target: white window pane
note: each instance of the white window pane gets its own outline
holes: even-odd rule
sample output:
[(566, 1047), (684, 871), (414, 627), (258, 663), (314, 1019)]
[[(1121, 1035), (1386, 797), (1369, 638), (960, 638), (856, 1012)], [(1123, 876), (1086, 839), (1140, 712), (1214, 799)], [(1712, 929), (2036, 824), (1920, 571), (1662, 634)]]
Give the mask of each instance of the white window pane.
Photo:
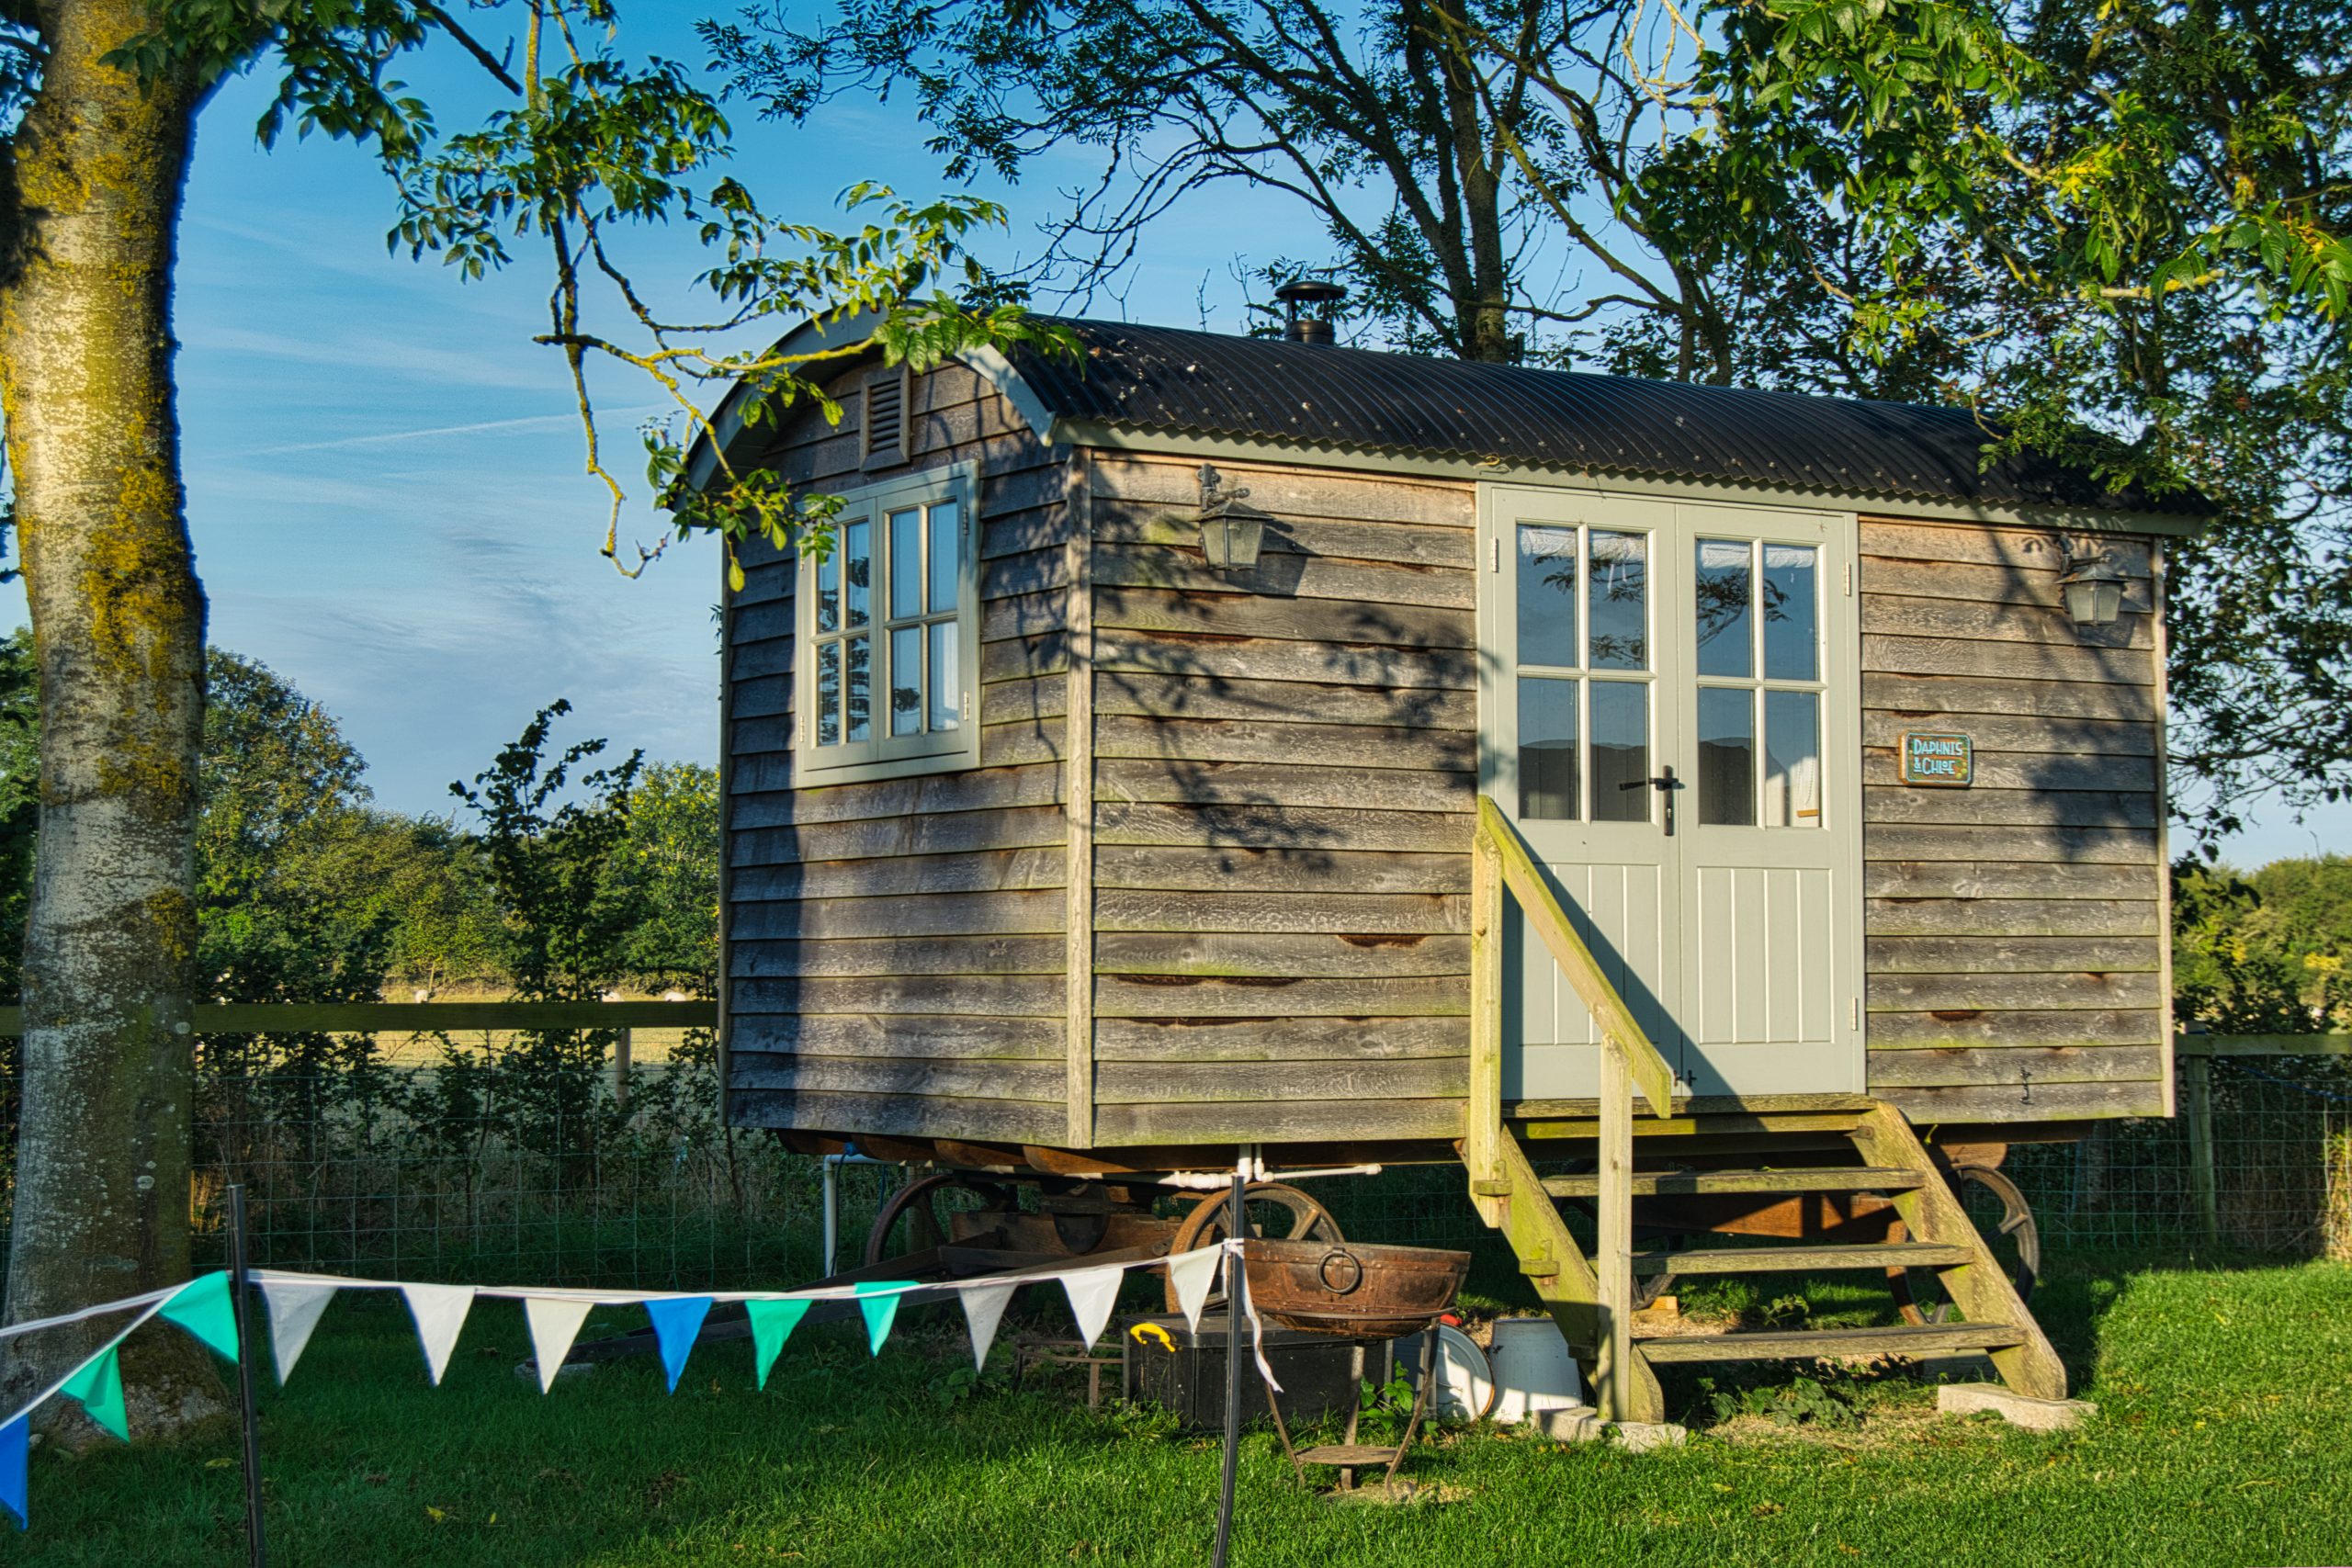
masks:
[(1589, 663), (1593, 669), (1638, 670), (1647, 669), (1647, 535), (1592, 531), (1589, 536)]
[(920, 600), (922, 578), (922, 513), (917, 508), (889, 513), (889, 615), (894, 620), (922, 615)]
[(1576, 666), (1578, 662), (1577, 586), (1577, 533), (1575, 528), (1521, 525), (1517, 530), (1518, 660), (1522, 665)]
[(1767, 826), (1819, 827), (1823, 822), (1822, 811), (1818, 694), (1811, 692), (1767, 691), (1765, 698), (1766, 726), (1764, 820)]
[(1755, 789), (1754, 699), (1752, 687), (1699, 689), (1698, 694), (1698, 812), (1702, 825), (1753, 826), (1756, 821)]
[(1578, 682), (1571, 680), (1521, 678), (1519, 682), (1518, 709), (1520, 815), (1521, 820), (1575, 820), (1581, 817), (1577, 761), (1577, 712)]
[(832, 746), (841, 741), (841, 676), (840, 660), (841, 646), (837, 641), (819, 644), (816, 688), (817, 705), (816, 734), (818, 746)]
[(1694, 581), (1694, 602), (1699, 676), (1745, 678), (1752, 675), (1754, 626), (1751, 547), (1747, 541), (1698, 540)]
[(853, 743), (871, 738), (872, 637), (860, 636), (842, 639), (846, 670), (843, 732), (846, 740)]
[(959, 667), (960, 627), (954, 622), (934, 624), (928, 628), (930, 649), (931, 729), (935, 732), (954, 731), (961, 727), (961, 687)]
[(890, 733), (895, 736), (921, 734), (922, 728), (922, 628), (918, 626), (899, 628), (890, 633)]
[(837, 551), (818, 562), (816, 567), (817, 594), (815, 620), (818, 632), (829, 632), (840, 630), (840, 557)]
[(937, 615), (958, 606), (961, 574), (961, 541), (960, 509), (955, 501), (934, 503), (930, 509), (930, 527), (929, 594), (926, 613)]
[(1644, 821), (1651, 819), (1648, 739), (1648, 685), (1641, 682), (1593, 682), (1589, 694), (1591, 741), (1589, 751), (1592, 791), (1591, 816), (1594, 821)]
[(845, 584), (846, 626), (853, 628), (866, 626), (870, 619), (873, 575), (871, 524), (862, 519), (849, 524), (844, 530), (843, 558)]
[(1810, 681), (1819, 678), (1817, 650), (1819, 628), (1817, 552), (1814, 547), (1769, 544), (1764, 547), (1763, 598), (1764, 615), (1765, 674), (1768, 679)]

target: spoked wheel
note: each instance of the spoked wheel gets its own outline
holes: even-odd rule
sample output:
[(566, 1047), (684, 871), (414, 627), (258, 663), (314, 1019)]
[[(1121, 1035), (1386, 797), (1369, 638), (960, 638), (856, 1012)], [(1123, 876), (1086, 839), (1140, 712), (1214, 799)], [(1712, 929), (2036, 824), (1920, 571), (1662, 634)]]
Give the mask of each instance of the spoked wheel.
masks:
[(953, 1215), (971, 1212), (1008, 1213), (1019, 1210), (1018, 1197), (1010, 1187), (951, 1172), (924, 1177), (898, 1190), (884, 1205), (868, 1235), (864, 1256), (865, 1266), (874, 1267), (888, 1259), (945, 1245), (954, 1239)]
[[(1244, 1215), (1250, 1237), (1340, 1243), (1345, 1240), (1338, 1222), (1317, 1200), (1301, 1190), (1277, 1183), (1256, 1183), (1244, 1188)], [(1200, 1200), (1181, 1225), (1168, 1250), (1170, 1257), (1223, 1242), (1229, 1235), (1230, 1195), (1220, 1193)], [(1167, 1286), (1167, 1307), (1171, 1312), (1181, 1308), (1172, 1280)], [(1213, 1292), (1207, 1300), (1213, 1304), (1223, 1301), (1222, 1290)]]
[[(2041, 1269), (2041, 1258), (2038, 1226), (2025, 1196), (2011, 1179), (1992, 1168), (1964, 1165), (1953, 1167), (1956, 1190), (1970, 1217), (2010, 1280), (2020, 1300), (2029, 1300)], [(1889, 1269), (1889, 1286), (1905, 1322), (1917, 1326), (1951, 1322), (1956, 1306), (1945, 1292), (1933, 1269)], [(1905, 1228), (1899, 1220), (1890, 1228), (1889, 1240), (1900, 1242), (1909, 1238)]]

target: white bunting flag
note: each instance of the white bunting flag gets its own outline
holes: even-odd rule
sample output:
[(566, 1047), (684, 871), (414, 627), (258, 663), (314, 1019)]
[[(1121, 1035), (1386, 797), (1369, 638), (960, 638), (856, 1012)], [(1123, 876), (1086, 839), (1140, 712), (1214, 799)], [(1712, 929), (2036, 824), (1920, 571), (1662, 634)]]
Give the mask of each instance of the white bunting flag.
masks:
[(1014, 1281), (993, 1284), (963, 1287), (959, 1292), (978, 1369), (985, 1371), (987, 1353), (997, 1333), (1004, 1312), (1018, 1285)]
[(333, 1284), (284, 1280), (263, 1280), (261, 1287), (266, 1305), (274, 1365), (279, 1384), (284, 1386), (326, 1306), (339, 1288)]
[(543, 1393), (549, 1391), (594, 1303), (558, 1299), (526, 1298), (524, 1303), (528, 1329), (534, 1345), (534, 1357)]
[(413, 1315), (433, 1384), (439, 1385), (474, 1297), (476, 1288), (465, 1285), (404, 1284), (399, 1286)]
[(1073, 1271), (1061, 1277), (1078, 1326), (1080, 1337), (1090, 1348), (1102, 1333), (1114, 1306), (1125, 1272), (1125, 1266), (1114, 1264)]
[(1218, 1275), (1225, 1255), (1222, 1249), (1212, 1245), (1171, 1257), (1166, 1261), (1167, 1275), (1189, 1326), (1197, 1334), (1204, 1306)]

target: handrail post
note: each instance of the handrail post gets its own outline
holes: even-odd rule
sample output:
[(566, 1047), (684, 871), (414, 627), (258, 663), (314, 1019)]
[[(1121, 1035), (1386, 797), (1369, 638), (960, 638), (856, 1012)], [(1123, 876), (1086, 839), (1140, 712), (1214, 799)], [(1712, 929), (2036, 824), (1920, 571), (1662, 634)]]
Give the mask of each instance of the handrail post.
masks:
[(1470, 1068), (1464, 1145), (1473, 1195), (1490, 1224), (1499, 1218), (1489, 1211), (1504, 1180), (1499, 1142), (1501, 1134), (1502, 979), (1503, 886), (1498, 857), (1490, 837), (1482, 830), (1475, 836), (1472, 854)]
[(1595, 1375), (1610, 1419), (1632, 1419), (1632, 1241), (1633, 1087), (1625, 1049), (1613, 1036), (1604, 1035), (1600, 1054), (1598, 1234), (1595, 1262), (1601, 1319)]

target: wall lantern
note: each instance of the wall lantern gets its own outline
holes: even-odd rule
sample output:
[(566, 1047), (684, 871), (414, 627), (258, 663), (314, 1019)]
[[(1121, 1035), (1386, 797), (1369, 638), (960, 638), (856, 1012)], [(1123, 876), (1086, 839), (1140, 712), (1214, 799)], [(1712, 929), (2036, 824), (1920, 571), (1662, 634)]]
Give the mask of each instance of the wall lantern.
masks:
[(1203, 550), (1209, 569), (1228, 576), (1252, 571), (1258, 564), (1270, 515), (1246, 504), (1247, 488), (1221, 491), (1220, 477), (1213, 468), (1204, 464), (1200, 471), (1201, 502), (1198, 519)]
[(2068, 615), (2079, 626), (2106, 626), (2114, 623), (2120, 615), (2125, 575), (2105, 548), (2078, 555), (2071, 544), (2065, 547), (2069, 565), (2059, 580)]

